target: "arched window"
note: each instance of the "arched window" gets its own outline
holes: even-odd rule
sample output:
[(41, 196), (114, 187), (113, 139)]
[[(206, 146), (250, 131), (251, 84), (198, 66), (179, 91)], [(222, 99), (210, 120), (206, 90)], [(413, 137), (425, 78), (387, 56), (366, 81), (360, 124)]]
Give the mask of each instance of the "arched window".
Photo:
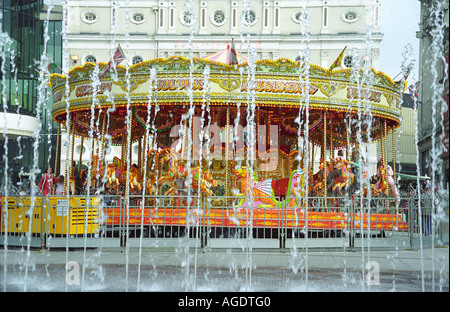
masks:
[(86, 63), (89, 62), (95, 63), (97, 62), (96, 57), (92, 55), (89, 55), (85, 57), (85, 61)]
[(244, 23), (247, 25), (253, 25), (255, 24), (257, 20), (257, 16), (255, 11), (250, 9), (251, 10), (247, 10), (244, 14)]
[(132, 59), (132, 63), (133, 65), (143, 62), (143, 58), (140, 56), (134, 56)]
[(218, 9), (214, 11), (211, 16), (211, 21), (214, 25), (219, 26), (223, 25), (226, 21), (226, 19), (227, 19), (224, 11), (220, 9)]
[(193, 25), (196, 21), (196, 17), (194, 12), (192, 11), (186, 10), (181, 13), (180, 18), (181, 23), (185, 25), (185, 26), (189, 26)]

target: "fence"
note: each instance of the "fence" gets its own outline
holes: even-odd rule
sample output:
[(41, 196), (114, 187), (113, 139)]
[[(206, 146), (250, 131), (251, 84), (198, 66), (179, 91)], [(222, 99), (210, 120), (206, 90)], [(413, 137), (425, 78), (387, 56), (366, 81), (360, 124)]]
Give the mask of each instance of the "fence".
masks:
[[(254, 248), (333, 247), (384, 247), (403, 246), (416, 249), (421, 238), (423, 242), (448, 242), (448, 200), (437, 198), (434, 206), (430, 196), (401, 198), (364, 198), (355, 196), (341, 197), (278, 198), (274, 197), (254, 197), (251, 204), (242, 197), (155, 196), (132, 196), (128, 197), (101, 195), (103, 196), (37, 197), (31, 206), (31, 197), (14, 197), (2, 198), (1, 244), (16, 245), (47, 248), (66, 247), (96, 247), (101, 246), (116, 247), (131, 246), (154, 247), (175, 247), (187, 242), (192, 246), (218, 248), (242, 248), (250, 245)], [(443, 209), (436, 208), (443, 204)]]

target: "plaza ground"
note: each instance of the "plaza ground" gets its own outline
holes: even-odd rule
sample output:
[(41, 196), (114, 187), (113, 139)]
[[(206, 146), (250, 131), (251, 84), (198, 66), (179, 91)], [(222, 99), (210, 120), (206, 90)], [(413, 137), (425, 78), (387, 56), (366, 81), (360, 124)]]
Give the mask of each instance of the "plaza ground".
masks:
[[(1, 278), (3, 285), (4, 263), (6, 258), (7, 265), (6, 291), (136, 291), (159, 292), (231, 292), (240, 291), (263, 292), (296, 292), (300, 291), (325, 292), (360, 291), (377, 292), (449, 292), (449, 251), (448, 246), (410, 250), (399, 248), (365, 250), (359, 249), (336, 250), (330, 249), (296, 249), (276, 250), (253, 249), (251, 253), (242, 249), (214, 250), (175, 248), (135, 248), (121, 249), (113, 248), (73, 249), (68, 252), (64, 249), (42, 250), (30, 250), (16, 249), (0, 250)], [(70, 276), (67, 285), (67, 272), (75, 272), (77, 277)], [(66, 263), (71, 264), (66, 271)], [(26, 263), (29, 269), (25, 272)]]

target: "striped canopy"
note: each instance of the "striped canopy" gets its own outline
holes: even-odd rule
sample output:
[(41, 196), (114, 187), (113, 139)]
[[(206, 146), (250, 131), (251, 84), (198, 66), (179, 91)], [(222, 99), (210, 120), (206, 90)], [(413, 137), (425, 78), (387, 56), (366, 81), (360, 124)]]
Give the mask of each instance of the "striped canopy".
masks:
[[(227, 48), (221, 51), (208, 55), (202, 58), (208, 60), (222, 63), (230, 65), (230, 58), (231, 50), (230, 45), (227, 45)], [(237, 52), (236, 51), (237, 57), (237, 61), (238, 59), (239, 64), (246, 63), (247, 63), (247, 58), (239, 53)]]

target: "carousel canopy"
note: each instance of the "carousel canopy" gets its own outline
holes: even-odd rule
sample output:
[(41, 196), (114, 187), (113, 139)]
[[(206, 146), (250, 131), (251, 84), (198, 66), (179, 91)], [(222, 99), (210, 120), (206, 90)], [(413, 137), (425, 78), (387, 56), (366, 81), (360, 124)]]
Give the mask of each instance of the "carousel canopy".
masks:
[[(55, 121), (64, 125), (68, 115), (72, 120), (71, 132), (81, 137), (100, 136), (103, 128), (113, 139), (113, 144), (122, 144), (127, 130), (125, 117), (132, 113), (132, 141), (140, 138), (145, 132), (149, 112), (154, 115), (153, 107), (157, 104), (159, 109), (157, 119), (152, 115), (152, 130), (167, 135), (174, 124), (180, 124), (181, 117), (191, 105), (195, 107), (195, 114), (201, 116), (202, 105), (209, 104), (212, 109), (208, 118), (222, 128), (227, 122), (227, 107), (231, 124), (240, 115), (239, 125), (246, 126), (246, 107), (249, 99), (254, 100), (257, 113), (255, 118), (258, 124), (278, 125), (283, 138), (297, 138), (299, 108), (309, 107), (308, 122), (306, 126), (306, 114), (300, 114), (302, 126), (301, 135), (308, 131), (310, 141), (317, 145), (326, 144), (335, 148), (356, 142), (358, 133), (362, 140), (377, 140), (400, 125), (401, 96), (406, 84), (401, 81), (395, 82), (384, 73), (371, 69), (366, 73), (361, 69), (356, 76), (351, 69), (329, 70), (311, 64), (308, 71), (304, 64), (286, 59), (256, 61), (254, 81), (250, 81), (246, 63), (230, 66), (219, 60), (219, 52), (215, 61), (211, 57), (193, 59), (193, 66), (188, 58), (175, 56), (167, 59), (154, 59), (128, 67), (118, 66), (103, 77), (101, 81), (92, 78), (97, 65), (101, 73), (107, 63), (88, 63), (72, 69), (67, 76), (56, 74), (50, 75), (50, 82), (53, 92), (53, 107), (52, 114)], [(363, 81), (356, 81), (354, 77), (366, 77), (364, 81), (371, 81), (371, 85), (365, 85)], [(204, 75), (206, 65), (210, 67), (210, 74), (207, 79)], [(291, 142), (287, 139), (280, 144), (290, 146)], [(156, 77), (150, 78), (153, 67), (156, 71)], [(205, 96), (205, 84), (208, 84), (208, 97)], [(69, 84), (68, 93), (66, 89), (66, 78)], [(228, 48), (221, 53), (226, 54)], [(243, 67), (244, 73), (239, 72)]]
[[(227, 48), (221, 51), (208, 55), (202, 58), (204, 59), (229, 65), (231, 64), (232, 54), (233, 53), (235, 53), (237, 60), (238, 64), (247, 63), (247, 58), (230, 47), (230, 45), (227, 45)], [(234, 52), (231, 51), (233, 50)]]

